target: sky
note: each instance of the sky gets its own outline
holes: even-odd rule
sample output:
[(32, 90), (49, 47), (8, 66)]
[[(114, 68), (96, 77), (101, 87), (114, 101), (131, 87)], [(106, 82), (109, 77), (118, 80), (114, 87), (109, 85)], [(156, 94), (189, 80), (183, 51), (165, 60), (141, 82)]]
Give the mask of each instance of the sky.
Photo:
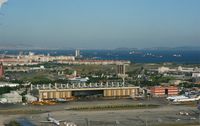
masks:
[(29, 46), (52, 48), (101, 48), (103, 49), (124, 47), (135, 48), (160, 47), (192, 46), (200, 46), (200, 0), (10, 0), (0, 8), (0, 45), (4, 45), (9, 44), (13, 45), (22, 44)]

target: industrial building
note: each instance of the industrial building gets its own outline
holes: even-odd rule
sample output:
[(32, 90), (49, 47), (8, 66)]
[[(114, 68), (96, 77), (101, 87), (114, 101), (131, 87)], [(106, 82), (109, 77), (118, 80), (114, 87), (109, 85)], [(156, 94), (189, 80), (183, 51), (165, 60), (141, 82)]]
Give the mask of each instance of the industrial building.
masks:
[(160, 97), (169, 96), (178, 95), (179, 91), (178, 87), (174, 86), (153, 86), (155, 87), (151, 87), (150, 90), (151, 94), (156, 97)]
[(139, 87), (131, 86), (124, 86), (124, 84), (122, 83), (97, 83), (91, 84), (93, 83), (88, 84), (84, 83), (80, 83), (78, 84), (59, 84), (51, 85), (53, 84), (45, 85), (35, 85), (37, 86), (32, 85), (31, 88), (32, 94), (37, 97), (41, 100), (50, 99), (56, 99), (60, 98), (64, 99), (68, 99), (76, 97), (88, 97), (92, 96), (99, 97), (111, 97), (109, 98), (118, 97), (124, 97), (137, 96), (139, 93)]

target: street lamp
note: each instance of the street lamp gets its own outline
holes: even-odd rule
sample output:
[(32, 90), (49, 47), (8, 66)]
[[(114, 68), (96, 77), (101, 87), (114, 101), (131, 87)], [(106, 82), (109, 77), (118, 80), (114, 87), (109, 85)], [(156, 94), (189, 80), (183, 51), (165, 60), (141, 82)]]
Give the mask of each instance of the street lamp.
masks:
[(116, 126), (118, 126), (119, 123), (120, 125), (120, 123), (117, 119), (115, 122)]

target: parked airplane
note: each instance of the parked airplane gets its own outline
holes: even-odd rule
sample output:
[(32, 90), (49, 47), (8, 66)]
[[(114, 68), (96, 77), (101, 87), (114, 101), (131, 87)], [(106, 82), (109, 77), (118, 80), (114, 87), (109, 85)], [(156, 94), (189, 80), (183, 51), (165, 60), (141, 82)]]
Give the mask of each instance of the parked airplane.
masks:
[(200, 100), (200, 96), (193, 98), (186, 98), (180, 99), (176, 99), (172, 102), (185, 102), (196, 101)]
[(193, 98), (188, 97), (184, 96), (176, 96), (172, 97), (167, 97), (167, 100), (169, 100), (173, 102), (187, 102), (196, 101), (200, 100), (200, 96)]
[(41, 121), (41, 123), (52, 123), (56, 125), (56, 126), (60, 126), (60, 122), (63, 122), (65, 120), (57, 120), (54, 118), (48, 113), (47, 121)]
[(179, 95), (181, 96), (170, 96), (165, 99), (172, 101), (173, 101), (177, 99), (183, 99), (190, 98), (183, 95)]
[(67, 102), (67, 100), (66, 99), (58, 98), (57, 97), (56, 102)]
[(67, 122), (64, 120), (58, 120), (54, 118), (48, 113), (47, 121), (42, 121), (39, 123), (52, 123), (56, 125), (56, 126), (60, 126), (60, 122), (65, 122), (63, 123), (67, 126), (78, 126), (72, 122)]

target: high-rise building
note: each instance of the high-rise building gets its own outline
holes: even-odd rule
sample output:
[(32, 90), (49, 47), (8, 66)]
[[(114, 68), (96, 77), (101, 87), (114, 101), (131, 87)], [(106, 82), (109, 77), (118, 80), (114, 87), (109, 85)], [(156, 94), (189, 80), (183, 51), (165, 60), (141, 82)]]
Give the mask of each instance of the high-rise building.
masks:
[(80, 57), (80, 51), (81, 50), (77, 49), (75, 51), (75, 57)]
[(124, 84), (125, 82), (125, 78), (129, 76), (126, 74), (126, 65), (128, 64), (118, 64), (117, 67), (117, 76), (121, 78), (122, 78), (123, 82)]
[(125, 64), (121, 64), (117, 65), (117, 74), (120, 75), (118, 74), (122, 75), (125, 75), (126, 73), (126, 69)]
[(0, 77), (1, 79), (4, 75), (4, 72), (3, 63), (1, 61), (0, 66)]

